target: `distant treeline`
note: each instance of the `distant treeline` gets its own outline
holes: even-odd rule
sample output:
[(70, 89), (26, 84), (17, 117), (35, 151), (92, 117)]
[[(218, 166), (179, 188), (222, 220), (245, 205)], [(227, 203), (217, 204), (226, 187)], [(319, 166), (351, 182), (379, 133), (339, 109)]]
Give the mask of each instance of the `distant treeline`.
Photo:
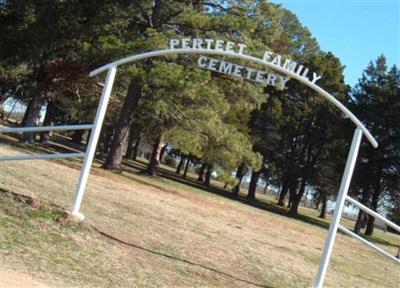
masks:
[[(323, 76), (317, 83), (354, 112), (372, 133), (379, 143), (377, 150), (363, 142), (350, 194), (372, 209), (386, 211), (394, 222), (400, 223), (400, 73), (397, 67), (387, 67), (385, 57), (381, 55), (367, 66), (356, 87), (350, 87), (344, 83), (343, 66), (335, 55), (321, 50), (317, 41), (294, 14), (278, 5), (264, 1), (151, 0), (137, 1), (79, 0), (73, 1), (5, 0), (0, 2), (0, 81), (1, 103), (12, 97), (26, 104), (27, 109), (21, 122), (22, 126), (36, 126), (43, 106), (47, 107), (43, 125), (92, 123), (97, 106), (104, 76), (88, 77), (88, 72), (115, 59), (145, 51), (167, 48), (168, 39), (185, 37), (216, 38), (237, 43), (246, 43), (249, 54), (267, 50), (273, 51), (304, 65)], [(247, 197), (254, 200), (259, 179), (279, 188), (278, 205), (287, 206), (289, 215), (297, 215), (300, 201), (307, 191), (312, 191), (316, 204), (321, 205), (321, 217), (325, 217), (327, 199), (333, 199), (338, 189), (354, 127), (350, 121), (341, 117), (340, 112), (314, 92), (294, 80), (287, 82), (287, 89), (282, 90), (237, 78), (197, 68), (197, 56), (169, 56), (149, 59), (120, 68), (101, 135), (98, 152), (106, 157), (103, 168), (120, 171), (123, 158), (136, 159), (141, 143), (149, 143), (149, 159), (147, 173), (156, 177), (161, 157), (166, 152), (172, 157), (180, 160), (178, 170), (185, 178), (189, 167), (196, 167), (198, 180), (209, 186), (213, 175), (238, 197), (240, 184), (247, 172), (252, 171)], [(355, 230), (358, 234), (364, 226), (368, 235), (373, 235), (374, 220), (360, 212)], [(82, 143), (84, 135), (82, 131), (76, 131), (72, 136), (73, 143)], [(20, 142), (33, 142), (32, 134), (25, 133)], [(49, 142), (49, 134), (41, 133), (41, 144)], [(250, 64), (234, 61), (242, 66)]]

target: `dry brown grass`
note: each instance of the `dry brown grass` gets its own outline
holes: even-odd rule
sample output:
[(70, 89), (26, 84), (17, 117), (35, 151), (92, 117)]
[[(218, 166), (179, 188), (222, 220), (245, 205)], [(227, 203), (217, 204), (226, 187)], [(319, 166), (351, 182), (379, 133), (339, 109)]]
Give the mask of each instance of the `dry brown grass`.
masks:
[[(7, 243), (2, 249), (3, 266), (10, 270), (26, 273), (38, 280), (57, 287), (135, 287), (139, 286), (186, 287), (244, 287), (257, 285), (271, 287), (310, 287), (318, 265), (327, 231), (316, 226), (251, 207), (241, 203), (201, 191), (194, 193), (164, 181), (126, 173), (120, 176), (95, 167), (92, 172), (82, 208), (87, 223), (111, 237), (104, 236), (92, 229), (68, 229), (55, 223), (29, 221), (22, 222), (17, 219), (6, 218), (2, 222), (2, 243)], [(76, 185), (79, 173), (77, 161), (39, 161), (1, 162), (0, 188), (41, 199), (68, 208)], [(354, 240), (339, 234), (334, 250), (326, 282), (328, 287), (399, 287), (399, 266)], [(22, 153), (20, 149), (3, 145), (2, 154)], [(162, 189), (140, 183), (148, 181), (157, 183)], [(392, 242), (400, 239), (396, 236), (390, 236)], [(394, 247), (384, 247), (394, 253)]]

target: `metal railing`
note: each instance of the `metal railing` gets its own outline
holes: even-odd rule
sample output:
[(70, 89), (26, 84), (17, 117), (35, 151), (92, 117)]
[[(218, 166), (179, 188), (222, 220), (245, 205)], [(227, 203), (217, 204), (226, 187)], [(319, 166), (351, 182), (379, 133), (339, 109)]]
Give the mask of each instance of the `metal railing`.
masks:
[(348, 201), (369, 214), (381, 219), (386, 224), (400, 232), (400, 227), (385, 218), (347, 195), (357, 159), (363, 133), (362, 129), (358, 126), (354, 132), (354, 133), (352, 142), (346, 164), (336, 201), (334, 212), (329, 228), (323, 252), (317, 274), (313, 286), (315, 288), (322, 288), (324, 282), (333, 248), (337, 232), (339, 230), (352, 237), (359, 240), (363, 243), (385, 256), (395, 261), (400, 265), (400, 260), (382, 249), (344, 227), (340, 223), (344, 208), (345, 202)]
[(397, 225), (369, 208), (365, 206), (351, 197), (347, 196), (346, 199), (346, 201), (350, 202), (354, 205), (368, 214), (377, 218), (384, 222), (386, 225), (391, 227), (397, 231), (400, 232), (400, 226)]
[[(93, 127), (92, 123), (88, 125), (71, 125), (49, 126), (24, 127), (0, 128), (0, 134), (9, 133), (18, 133), (33, 132), (56, 131), (79, 130), (91, 130)], [(77, 158), (86, 156), (86, 152), (80, 152), (78, 153), (65, 153), (43, 154), (21, 155), (6, 156), (2, 155), (0, 157), (0, 161), (7, 161), (30, 160), (50, 159), (63, 158)]]
[[(364, 242), (370, 243), (366, 240), (358, 236), (353, 236), (353, 233), (339, 224), (346, 199), (351, 202), (353, 199), (349, 200), (347, 196), (350, 184), (358, 154), (362, 136), (365, 135), (374, 148), (378, 147), (378, 143), (361, 121), (338, 100), (319, 86), (298, 74), (285, 68), (252, 56), (236, 53), (211, 49), (169, 49), (165, 50), (152, 51), (130, 56), (105, 65), (91, 72), (89, 76), (94, 76), (102, 72), (107, 72), (94, 122), (90, 127), (80, 129), (93, 129), (85, 153), (79, 154), (79, 156), (84, 156), (84, 160), (78, 184), (77, 189), (74, 195), (71, 214), (83, 220), (85, 216), (80, 212), (80, 208), (87, 183), (90, 170), (94, 157), (101, 129), (113, 86), (118, 66), (128, 63), (153, 57), (183, 54), (198, 54), (227, 56), (259, 64), (297, 80), (310, 88), (329, 101), (345, 114), (356, 126), (351, 146), (337, 197), (335, 211), (329, 229), (323, 253), (313, 287), (318, 288), (322, 288), (335, 240), (335, 237), (339, 229), (343, 231), (347, 234)], [(0, 133), (13, 132), (25, 132), (20, 127), (18, 131), (11, 131), (12, 128), (0, 129)], [(75, 127), (67, 130), (73, 130), (86, 125), (76, 125)], [(383, 250), (378, 247), (374, 247), (378, 251)], [(366, 206), (358, 206), (361, 210)], [(47, 128), (55, 128), (56, 126)]]
[[(400, 265), (400, 259), (399, 259), (367, 240), (361, 237), (355, 233), (351, 231), (345, 227), (339, 224), (338, 229), (340, 230), (349, 236), (359, 240), (363, 243), (385, 256), (396, 262)], [(366, 213), (374, 217), (379, 219), (385, 223), (386, 225), (391, 227), (400, 233), (400, 227), (394, 223), (390, 221), (381, 215), (370, 209), (349, 196), (346, 196), (345, 200), (351, 203), (355, 206), (362, 210)]]

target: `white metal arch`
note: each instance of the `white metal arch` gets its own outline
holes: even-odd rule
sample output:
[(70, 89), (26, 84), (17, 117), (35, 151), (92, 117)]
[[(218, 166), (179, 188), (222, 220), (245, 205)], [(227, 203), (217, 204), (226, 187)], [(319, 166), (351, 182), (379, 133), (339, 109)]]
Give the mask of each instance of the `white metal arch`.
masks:
[(336, 200), (336, 204), (318, 271), (314, 282), (313, 287), (318, 288), (322, 288), (333, 247), (337, 231), (340, 230), (352, 237), (357, 239), (394, 261), (400, 264), (400, 260), (371, 243), (365, 240), (339, 224), (346, 200), (369, 214), (382, 220), (388, 225), (400, 232), (400, 227), (353, 199), (347, 195), (357, 158), (362, 136), (363, 134), (376, 149), (378, 143), (367, 129), (355, 115), (333, 96), (317, 85), (295, 73), (287, 70), (279, 66), (255, 57), (243, 54), (224, 51), (219, 51), (211, 49), (168, 49), (148, 52), (130, 56), (105, 65), (92, 71), (89, 76), (95, 76), (107, 70), (107, 74), (93, 125), (55, 126), (23, 128), (0, 128), (0, 133), (14, 133), (32, 131), (70, 130), (83, 129), (92, 129), (88, 145), (85, 153), (81, 153), (21, 156), (0, 157), (0, 161), (11, 160), (38, 159), (47, 159), (84, 156), (84, 161), (76, 191), (74, 195), (71, 214), (81, 220), (84, 220), (84, 215), (80, 213), (80, 209), (87, 183), (101, 129), (114, 82), (118, 66), (128, 63), (148, 58), (162, 56), (184, 54), (201, 54), (226, 56), (251, 62), (262, 65), (299, 81), (312, 89), (325, 98), (334, 105), (352, 121), (356, 126), (345, 168)]
[(291, 71), (289, 71), (279, 66), (263, 60), (259, 58), (243, 54), (224, 51), (220, 51), (208, 49), (167, 49), (165, 50), (158, 50), (130, 56), (121, 59), (100, 67), (90, 72), (90, 76), (94, 76), (99, 74), (114, 67), (144, 59), (153, 57), (162, 56), (182, 54), (202, 54), (227, 56), (248, 61), (266, 66), (271, 69), (295, 79), (306, 85), (312, 89), (332, 103), (348, 117), (349, 117), (352, 122), (363, 131), (363, 133), (375, 148), (379, 145), (377, 142), (368, 130), (355, 115), (333, 96), (329, 93), (314, 83), (306, 80), (299, 75)]
[[(314, 287), (322, 288), (327, 270), (335, 239), (338, 229), (347, 232), (344, 227), (340, 226), (340, 221), (354, 169), (362, 137), (363, 133), (373, 146), (377, 147), (378, 143), (367, 129), (356, 116), (334, 97), (316, 84), (306, 80), (296, 73), (287, 70), (279, 66), (255, 57), (247, 55), (225, 51), (219, 51), (211, 49), (193, 49), (171, 49), (152, 51), (130, 56), (105, 65), (92, 71), (89, 76), (94, 76), (106, 71), (108, 71), (105, 83), (96, 116), (91, 136), (89, 142), (77, 189), (73, 201), (72, 214), (82, 219), (85, 217), (79, 212), (93, 159), (102, 124), (105, 114), (118, 66), (128, 63), (148, 58), (162, 56), (184, 54), (201, 54), (226, 56), (251, 62), (265, 66), (273, 70), (286, 75), (297, 80), (306, 85), (333, 104), (353, 122), (356, 126), (351, 147), (342, 179), (337, 198), (335, 210), (329, 230), (319, 268), (314, 283)], [(391, 257), (388, 253), (384, 256)]]
[[(339, 229), (354, 237), (349, 230), (340, 225), (340, 221), (354, 169), (362, 137), (363, 133), (373, 146), (377, 147), (378, 143), (367, 129), (355, 115), (333, 96), (317, 85), (295, 73), (287, 70), (279, 66), (255, 57), (239, 53), (209, 49), (184, 49), (169, 49), (153, 51), (130, 56), (113, 62), (96, 69), (90, 73), (90, 76), (94, 76), (108, 70), (106, 79), (95, 120), (84, 163), (82, 169), (77, 189), (73, 201), (72, 214), (83, 219), (83, 215), (79, 212), (82, 200), (94, 155), (103, 120), (118, 66), (128, 63), (152, 57), (183, 54), (201, 54), (226, 56), (251, 62), (265, 66), (273, 70), (295, 79), (308, 86), (333, 104), (353, 122), (356, 126), (351, 147), (337, 197), (335, 210), (332, 221), (330, 225), (323, 253), (313, 287), (321, 288), (325, 278), (335, 239), (338, 229)], [(386, 252), (385, 256), (396, 259)], [(379, 247), (372, 247), (382, 253)]]

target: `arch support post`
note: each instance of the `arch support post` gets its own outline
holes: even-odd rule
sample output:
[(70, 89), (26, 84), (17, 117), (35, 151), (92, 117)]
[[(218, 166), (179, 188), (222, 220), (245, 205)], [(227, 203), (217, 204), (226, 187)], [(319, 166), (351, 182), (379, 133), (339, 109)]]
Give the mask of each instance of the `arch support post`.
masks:
[(315, 288), (322, 288), (325, 278), (337, 232), (344, 207), (346, 198), (350, 185), (351, 180), (354, 170), (360, 146), (363, 133), (361, 128), (357, 127), (354, 133), (352, 142), (345, 168), (342, 178), (337, 198), (334, 212), (329, 228), (328, 235), (326, 240), (324, 249), (322, 257), (320, 262), (319, 267), (313, 286)]
[(108, 69), (108, 71), (99, 104), (96, 114), (88, 145), (87, 146), (84, 160), (80, 175), (80, 176), (76, 191), (73, 198), (72, 209), (71, 214), (79, 220), (84, 220), (84, 215), (80, 213), (80, 209), (86, 187), (89, 174), (95, 154), (96, 149), (102, 126), (105, 115), (110, 97), (117, 69), (117, 66), (113, 66)]

